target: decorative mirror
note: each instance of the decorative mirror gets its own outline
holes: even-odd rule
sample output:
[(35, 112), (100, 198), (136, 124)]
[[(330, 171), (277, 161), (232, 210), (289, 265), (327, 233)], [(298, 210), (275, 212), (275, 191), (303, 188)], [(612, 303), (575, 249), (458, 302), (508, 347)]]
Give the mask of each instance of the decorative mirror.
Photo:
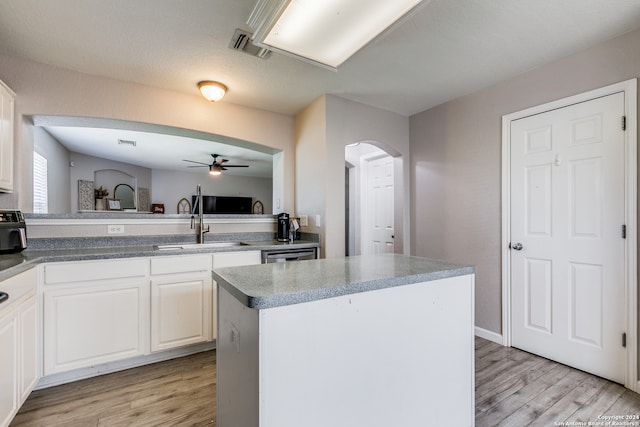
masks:
[(131, 185), (125, 184), (119, 184), (115, 186), (114, 195), (114, 199), (119, 200), (121, 209), (136, 209), (135, 195), (135, 191)]

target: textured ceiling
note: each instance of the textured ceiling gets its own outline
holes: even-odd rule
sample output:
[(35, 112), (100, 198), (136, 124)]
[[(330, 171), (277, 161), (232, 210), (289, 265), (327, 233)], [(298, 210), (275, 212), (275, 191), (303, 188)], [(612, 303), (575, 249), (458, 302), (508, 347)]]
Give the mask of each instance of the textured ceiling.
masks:
[(246, 23), (255, 0), (3, 0), (0, 4), (0, 53), (100, 76), (198, 95), (197, 81), (218, 79), (230, 88), (222, 101), (287, 114), (294, 114), (323, 94), (332, 94), (408, 116), (477, 90), (559, 58), (640, 27), (640, 0), (434, 0), (397, 26), (372, 42), (333, 72), (274, 52), (266, 61), (227, 48), (236, 28), (249, 29)]
[(371, 43), (334, 72), (277, 54), (263, 60), (230, 50), (227, 46), (236, 28), (248, 29), (246, 22), (255, 0), (3, 0), (0, 4), (0, 53), (98, 75), (196, 94), (198, 81), (208, 79), (224, 82), (230, 91), (223, 101), (292, 115), (326, 92), (405, 115), (411, 115), (631, 30), (640, 27), (640, 0), (434, 0), (394, 30)]

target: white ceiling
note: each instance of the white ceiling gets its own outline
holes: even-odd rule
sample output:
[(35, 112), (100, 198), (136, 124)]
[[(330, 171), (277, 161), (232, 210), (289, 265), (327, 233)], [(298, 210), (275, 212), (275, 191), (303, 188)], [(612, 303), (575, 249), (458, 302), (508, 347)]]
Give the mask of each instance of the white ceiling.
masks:
[(434, 0), (393, 30), (376, 39), (346, 62), (335, 72), (274, 53), (266, 61), (227, 48), (236, 27), (249, 30), (246, 23), (255, 0), (2, 0), (0, 4), (0, 53), (92, 74), (198, 95), (197, 82), (203, 80), (219, 80), (230, 88), (223, 101), (293, 115), (322, 94), (332, 94), (409, 116), (588, 47), (640, 27), (640, 0)]

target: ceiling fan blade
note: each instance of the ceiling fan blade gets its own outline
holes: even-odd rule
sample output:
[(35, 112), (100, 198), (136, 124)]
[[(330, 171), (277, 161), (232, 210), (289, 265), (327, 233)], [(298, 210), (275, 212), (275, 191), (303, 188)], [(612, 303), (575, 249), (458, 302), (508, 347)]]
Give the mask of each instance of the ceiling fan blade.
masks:
[(193, 168), (208, 167), (208, 165), (194, 165), (190, 166), (185, 166), (188, 168)]
[(249, 165), (224, 165), (225, 168), (240, 167), (249, 167)]
[(209, 166), (209, 164), (201, 162), (189, 160), (183, 159), (182, 161), (188, 162), (195, 163), (206, 166)]

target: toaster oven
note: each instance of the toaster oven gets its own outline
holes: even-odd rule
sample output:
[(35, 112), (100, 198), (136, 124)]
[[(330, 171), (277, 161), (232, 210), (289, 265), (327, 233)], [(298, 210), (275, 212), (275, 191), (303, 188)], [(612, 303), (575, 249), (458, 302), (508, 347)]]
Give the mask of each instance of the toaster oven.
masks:
[(26, 224), (22, 212), (18, 210), (0, 210), (0, 253), (12, 253), (19, 252), (27, 248), (27, 241)]

